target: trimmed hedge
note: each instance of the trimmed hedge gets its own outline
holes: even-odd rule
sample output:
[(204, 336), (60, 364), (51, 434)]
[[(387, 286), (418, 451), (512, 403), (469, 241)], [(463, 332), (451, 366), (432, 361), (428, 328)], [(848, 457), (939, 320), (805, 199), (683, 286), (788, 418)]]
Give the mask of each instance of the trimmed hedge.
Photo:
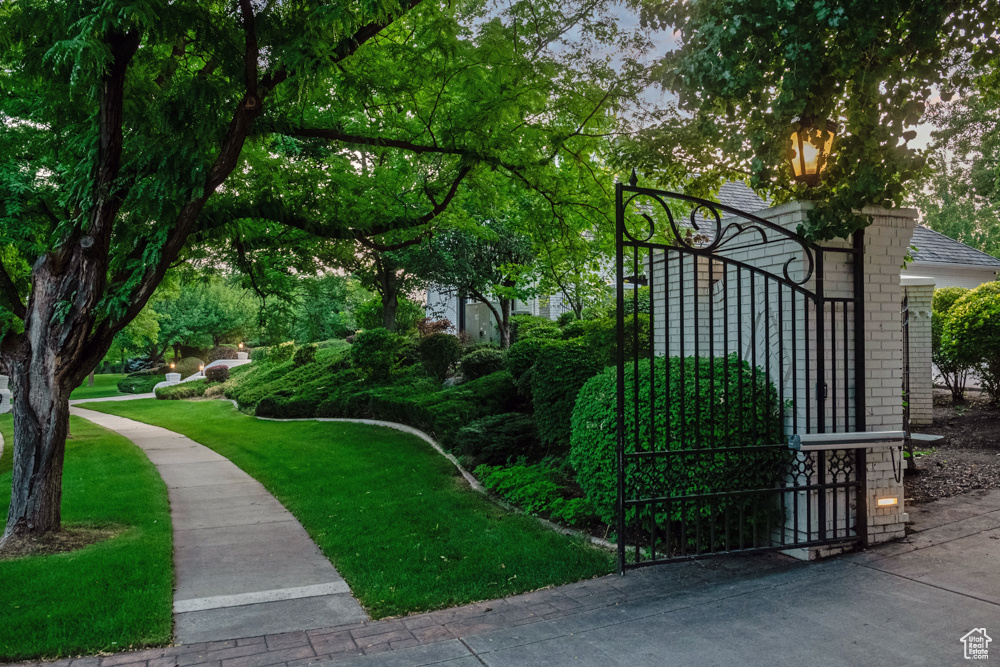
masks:
[(229, 379), (230, 371), (229, 366), (221, 365), (215, 365), (217, 366), (212, 366), (205, 369), (205, 377), (211, 382), (223, 382)]
[(604, 362), (597, 358), (588, 347), (576, 341), (552, 341), (539, 351), (532, 373), (531, 382), (532, 398), (536, 422), (541, 441), (551, 455), (564, 455), (569, 451), (571, 419), (578, 392), (585, 383), (604, 368)]
[(466, 381), (475, 380), (504, 369), (504, 353), (497, 348), (489, 347), (484, 347), (462, 357), (460, 364), (460, 373)]
[(139, 394), (152, 392), (155, 385), (166, 380), (165, 375), (159, 374), (138, 373), (126, 377), (118, 381), (117, 386), (118, 390), (123, 393), (128, 393)]
[(201, 379), (156, 389), (156, 399), (176, 400), (203, 397), (205, 393), (206, 389), (213, 384), (207, 379)]
[(431, 334), (420, 339), (419, 346), (419, 354), (424, 368), (428, 375), (443, 381), (452, 365), (458, 362), (462, 354), (462, 345), (458, 337), (447, 333), (440, 332)]
[(210, 350), (205, 357), (206, 364), (208, 364), (221, 359), (233, 360), (238, 359), (238, 347), (235, 345), (220, 345)]
[[(734, 354), (728, 360), (700, 358), (657, 357), (654, 363), (656, 407), (650, 405), (650, 364), (641, 364), (638, 379), (631, 364), (625, 367), (625, 452), (634, 451), (636, 429), (640, 443), (649, 442), (652, 424), (659, 439), (669, 433), (669, 441), (654, 445), (672, 450), (747, 447), (780, 443), (784, 440), (778, 393), (763, 371), (756, 372)], [(776, 487), (782, 481), (793, 454), (784, 448), (685, 456), (682, 466), (677, 458), (644, 459), (641, 469), (633, 458), (626, 468), (627, 486), (634, 497), (678, 496)], [(578, 475), (577, 479), (602, 521), (613, 525), (616, 519), (617, 469), (617, 415), (616, 368), (612, 367), (587, 382), (579, 393), (572, 418), (572, 444), (569, 458)], [(703, 534), (714, 526), (717, 541), (725, 539), (724, 515), (731, 516), (730, 536), (741, 529), (767, 534), (781, 519), (780, 510), (765, 503), (757, 508), (759, 497), (749, 494), (717, 498), (710, 515), (701, 507), (689, 502), (658, 505), (654, 516), (647, 505), (627, 508), (626, 519), (630, 526), (648, 526), (652, 518), (660, 528), (671, 522), (699, 520)], [(742, 513), (746, 518), (745, 526), (738, 526), (734, 518)], [(639, 401), (637, 406), (632, 402), (637, 382)], [(669, 404), (664, 408), (669, 381)], [(668, 411), (671, 429), (667, 429)]]
[(544, 451), (540, 443), (535, 422), (531, 415), (520, 413), (505, 413), (482, 417), (458, 429), (455, 436), (454, 454), (471, 458), (478, 464), (503, 465), (512, 460), (523, 459), (527, 461), (537, 461), (544, 457)]

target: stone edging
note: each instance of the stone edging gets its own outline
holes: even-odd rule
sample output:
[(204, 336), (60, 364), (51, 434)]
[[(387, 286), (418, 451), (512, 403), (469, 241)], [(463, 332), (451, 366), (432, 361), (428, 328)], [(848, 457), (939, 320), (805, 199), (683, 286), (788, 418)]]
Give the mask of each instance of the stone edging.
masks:
[[(482, 494), (492, 502), (510, 512), (527, 515), (523, 510), (505, 501), (490, 494), (475, 477), (462, 466), (455, 456), (445, 451), (432, 437), (420, 430), (407, 425), (388, 421), (365, 419), (337, 418), (294, 418), (284, 419), (261, 417), (254, 416), (254, 418), (265, 421), (284, 422), (307, 421), (353, 423), (385, 427), (404, 432), (418, 437), (429, 444), (440, 454), (450, 461), (474, 490)], [(617, 545), (605, 540), (574, 529), (568, 528), (534, 515), (533, 518), (551, 530), (568, 536), (584, 539), (597, 546), (617, 552)], [(237, 401), (229, 398), (235, 409), (240, 410)]]

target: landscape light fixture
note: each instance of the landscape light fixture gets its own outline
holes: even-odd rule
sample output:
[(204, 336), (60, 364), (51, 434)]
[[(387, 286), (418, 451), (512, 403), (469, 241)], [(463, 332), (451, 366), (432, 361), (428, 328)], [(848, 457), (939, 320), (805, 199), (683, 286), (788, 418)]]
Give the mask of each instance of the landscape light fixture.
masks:
[(882, 498), (877, 498), (877, 507), (883, 507), (894, 506), (898, 505), (898, 497), (884, 497)]
[(791, 133), (792, 149), (788, 159), (795, 180), (813, 186), (819, 182), (832, 147), (833, 140), (838, 130), (837, 124), (832, 121), (815, 122), (807, 117), (802, 117), (798, 122), (798, 128)]
[(244, 346), (242, 342), (241, 341), (238, 345), (239, 349), (242, 350)]
[(203, 372), (205, 367), (204, 364), (200, 364), (202, 365), (199, 365), (199, 371), (202, 372)]
[(175, 363), (171, 362), (169, 365), (172, 371), (175, 367)]

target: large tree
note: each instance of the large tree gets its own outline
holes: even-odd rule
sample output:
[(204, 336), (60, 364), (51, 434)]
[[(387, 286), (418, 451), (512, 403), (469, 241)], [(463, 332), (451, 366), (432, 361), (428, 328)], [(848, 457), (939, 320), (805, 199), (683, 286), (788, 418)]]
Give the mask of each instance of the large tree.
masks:
[[(0, 551), (26, 536), (59, 529), (62, 465), (68, 422), (68, 395), (106, 354), (114, 337), (143, 309), (166, 272), (193, 242), (234, 238), (248, 226), (291, 226), (310, 237), (353, 238), (423, 223), (425, 217), (447, 207), (465, 178), (484, 165), (527, 179), (584, 133), (595, 112), (616, 105), (625, 94), (599, 56), (584, 61), (585, 68), (569, 69), (564, 61), (619, 36), (599, 0), (583, 1), (566, 10), (556, 3), (521, 2), (500, 13), (463, 5), (459, 9), (409, 0), (286, 3), (255, 0), (156, 0), (140, 2), (21, 0), (0, 5), (0, 251), (0, 366), (12, 379), (14, 407), (14, 464), (11, 502)], [(394, 162), (422, 175), (422, 187), (394, 203), (360, 179), (357, 148), (395, 151)], [(368, 215), (377, 207), (391, 215)]]
[[(665, 56), (659, 66), (661, 83), (677, 96), (678, 113), (625, 150), (626, 159), (666, 183), (678, 184), (694, 173), (699, 177), (688, 191), (705, 193), (724, 179), (745, 178), (753, 188), (770, 193), (778, 203), (795, 198), (816, 200), (806, 231), (821, 239), (845, 235), (871, 222), (854, 212), (866, 205), (900, 206), (910, 183), (924, 172), (925, 158), (911, 143), (928, 104), (939, 88), (948, 93), (967, 88), (972, 83), (964, 64), (980, 65), (997, 57), (996, 25), (1000, 17), (1000, 3), (975, 0), (818, 0), (800, 3), (783, 0), (675, 0), (639, 2), (645, 22), (676, 29), (677, 48)], [(792, 149), (790, 134), (804, 122), (837, 121), (841, 126), (825, 179), (814, 190), (791, 182), (786, 160)]]

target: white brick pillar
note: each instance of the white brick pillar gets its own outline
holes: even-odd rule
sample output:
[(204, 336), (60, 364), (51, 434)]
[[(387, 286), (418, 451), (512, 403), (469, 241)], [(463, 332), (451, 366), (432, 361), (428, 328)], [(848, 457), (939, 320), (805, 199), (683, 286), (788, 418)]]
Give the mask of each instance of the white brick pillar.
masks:
[[(916, 209), (899, 209), (865, 208), (862, 213), (873, 217), (873, 222), (864, 232), (864, 310), (861, 315), (864, 325), (864, 372), (861, 382), (854, 380), (855, 389), (863, 388), (865, 431), (901, 431), (903, 426), (902, 385), (901, 268), (909, 247), (917, 215)], [(908, 517), (904, 510), (900, 441), (896, 446), (871, 448), (866, 453), (868, 541), (873, 544), (901, 537)], [(853, 260), (850, 254), (826, 253), (824, 269), (825, 291), (828, 297), (852, 289)], [(793, 202), (757, 214), (793, 231), (805, 222), (812, 204), (808, 202)], [(809, 559), (832, 551), (828, 549), (814, 549), (792, 554)], [(819, 243), (825, 247), (850, 247), (850, 240), (836, 239)], [(896, 505), (879, 506), (878, 500), (895, 499)]]
[(908, 301), (908, 332), (910, 373), (909, 378), (909, 397), (910, 423), (914, 426), (932, 424), (933, 418), (932, 327), (932, 304), (935, 278), (903, 275), (901, 279), (901, 284)]

